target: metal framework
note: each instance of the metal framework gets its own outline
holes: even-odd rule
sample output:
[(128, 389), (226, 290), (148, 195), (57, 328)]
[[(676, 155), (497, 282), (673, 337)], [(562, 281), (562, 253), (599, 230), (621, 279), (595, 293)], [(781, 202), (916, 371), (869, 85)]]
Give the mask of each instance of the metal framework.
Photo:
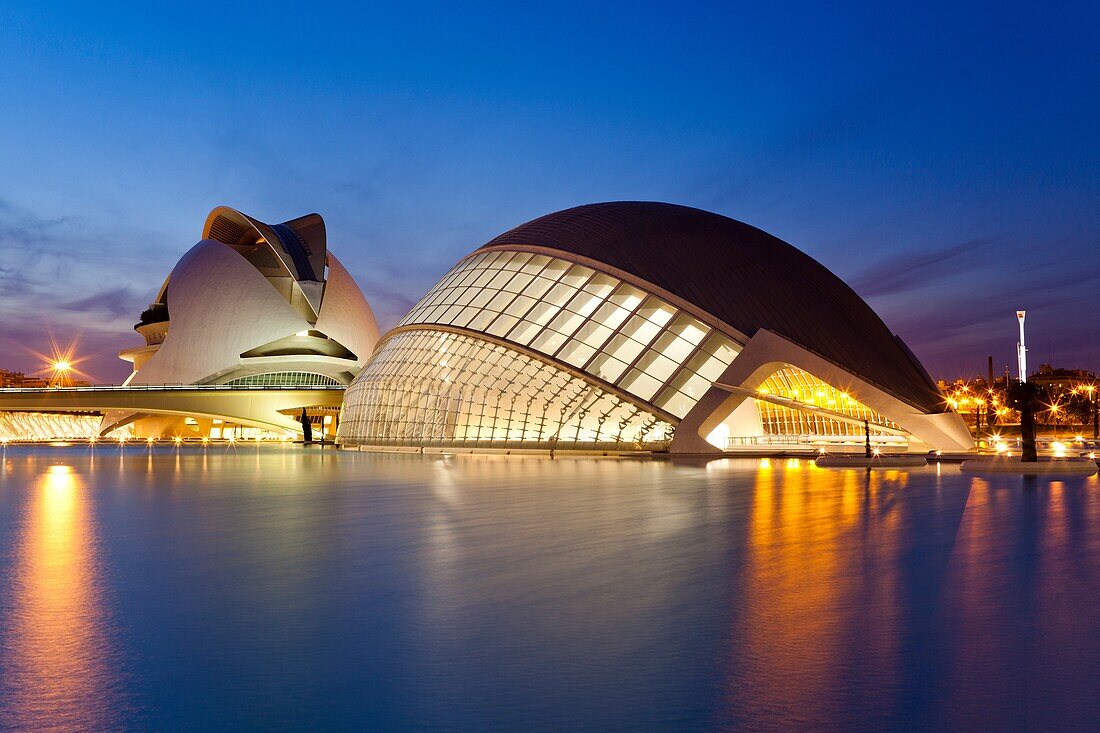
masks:
[[(667, 442), (673, 422), (684, 416), (741, 349), (734, 340), (650, 292), (595, 269), (559, 258), (517, 250), (476, 253), (460, 262), (405, 316), (347, 392), (339, 436), (344, 443), (417, 444), (428, 442), (508, 441), (534, 445), (567, 443), (577, 445)], [(446, 355), (426, 345), (433, 339), (415, 340), (433, 327), (462, 331), (455, 346), (484, 350), (462, 374), (463, 382), (476, 378), (479, 369), (495, 366), (504, 353), (508, 364), (490, 390), (496, 397), (474, 397), (437, 386), (449, 374)], [(443, 395), (452, 401), (456, 421), (466, 426), (459, 432), (440, 431), (420, 417), (431, 412), (419, 401), (413, 413), (413, 395)], [(530, 380), (552, 383), (551, 374), (563, 384), (578, 384), (570, 403), (553, 391), (534, 397)], [(530, 400), (535, 413), (488, 407), (501, 401)], [(558, 421), (544, 417), (559, 409)], [(487, 409), (496, 416), (486, 422)], [(381, 415), (396, 410), (396, 418)]]

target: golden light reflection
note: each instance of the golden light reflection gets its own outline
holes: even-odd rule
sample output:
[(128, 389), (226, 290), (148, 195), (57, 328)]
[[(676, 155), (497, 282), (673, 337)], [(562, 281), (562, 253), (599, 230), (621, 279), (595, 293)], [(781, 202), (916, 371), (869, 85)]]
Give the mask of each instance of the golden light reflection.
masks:
[(0, 729), (68, 729), (107, 730), (113, 725), (110, 689), (110, 656), (96, 569), (94, 525), (82, 482), (69, 465), (51, 465), (33, 488), (17, 542), (17, 560), (10, 587), (11, 629), (5, 656), (10, 664), (3, 672), (4, 703), (0, 707)]
[(909, 479), (906, 472), (829, 471), (816, 468), (812, 462), (783, 461), (782, 470), (757, 470), (749, 518), (744, 575), (744, 605), (733, 631), (739, 645), (745, 646), (742, 665), (732, 672), (737, 708), (766, 720), (774, 711), (799, 709), (809, 720), (829, 718), (830, 695), (838, 667), (851, 653), (852, 639), (873, 647), (890, 659), (901, 654), (894, 629), (899, 620), (888, 613), (877, 618), (850, 607), (852, 598), (874, 598), (874, 608), (897, 608), (896, 585), (878, 578), (889, 578), (888, 568), (896, 562), (898, 515), (896, 498)]

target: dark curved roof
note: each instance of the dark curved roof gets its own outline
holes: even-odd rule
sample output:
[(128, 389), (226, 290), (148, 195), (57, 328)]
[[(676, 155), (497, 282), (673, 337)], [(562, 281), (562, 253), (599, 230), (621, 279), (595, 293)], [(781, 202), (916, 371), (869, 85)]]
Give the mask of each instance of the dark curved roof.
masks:
[(875, 313), (850, 287), (813, 259), (783, 241), (752, 226), (710, 212), (672, 204), (648, 202), (613, 202), (581, 206), (543, 216), (504, 233), (482, 246), (521, 245), (548, 247), (599, 261), (651, 283), (699, 307), (750, 337), (761, 327), (774, 331), (881, 387), (925, 412), (943, 412), (946, 408), (937, 387), (917, 360)]

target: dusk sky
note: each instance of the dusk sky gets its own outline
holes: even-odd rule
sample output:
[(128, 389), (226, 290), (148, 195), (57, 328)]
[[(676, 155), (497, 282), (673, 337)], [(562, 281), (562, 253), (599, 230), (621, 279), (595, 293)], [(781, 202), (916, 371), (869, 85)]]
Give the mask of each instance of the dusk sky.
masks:
[(50, 333), (62, 345), (78, 338), (83, 370), (96, 382), (121, 381), (129, 371), (116, 351), (143, 342), (131, 328), (178, 258), (198, 240), (206, 213), (222, 203), (272, 223), (315, 211), (326, 219), (329, 247), (354, 274), (385, 330), (458, 258), (508, 228), (545, 213), (584, 203), (613, 200), (661, 200), (712, 210), (764, 229), (813, 256), (855, 287), (938, 377), (977, 376), (993, 354), (998, 372), (1014, 360), (1016, 308), (1027, 308), (1032, 367), (1049, 359), (1059, 366), (1100, 369), (1100, 143), (1100, 59), (1098, 3), (899, 3), (887, 11), (882, 3), (365, 4), (279, 3), (86, 4), (8, 1), (0, 5), (0, 368), (39, 371)]

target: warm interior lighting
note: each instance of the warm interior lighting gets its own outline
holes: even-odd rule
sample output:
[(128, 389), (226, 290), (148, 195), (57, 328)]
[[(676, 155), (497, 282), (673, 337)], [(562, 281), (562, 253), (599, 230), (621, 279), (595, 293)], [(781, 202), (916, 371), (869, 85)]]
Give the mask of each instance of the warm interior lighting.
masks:
[(1055, 456), (1060, 458), (1065, 457), (1066, 453), (1066, 447), (1064, 443), (1059, 442), (1055, 442), (1051, 444)]

